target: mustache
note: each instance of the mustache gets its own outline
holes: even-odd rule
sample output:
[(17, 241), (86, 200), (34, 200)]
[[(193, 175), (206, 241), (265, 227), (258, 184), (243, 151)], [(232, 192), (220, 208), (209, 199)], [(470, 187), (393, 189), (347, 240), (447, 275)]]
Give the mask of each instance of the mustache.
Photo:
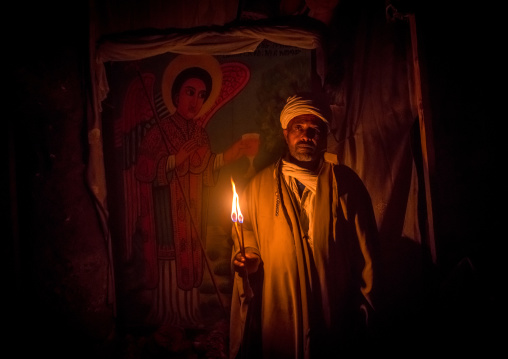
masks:
[(307, 141), (301, 140), (303, 141), (298, 141), (296, 144), (296, 146), (301, 146), (299, 145), (308, 146), (316, 147), (316, 145), (311, 141)]

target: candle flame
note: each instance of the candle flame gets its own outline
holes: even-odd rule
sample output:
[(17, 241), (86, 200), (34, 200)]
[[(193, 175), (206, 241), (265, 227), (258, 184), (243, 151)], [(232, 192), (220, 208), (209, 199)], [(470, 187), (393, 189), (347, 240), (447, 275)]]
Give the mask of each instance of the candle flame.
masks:
[(233, 194), (232, 206), (231, 217), (232, 221), (235, 222), (243, 223), (243, 217), (242, 213), (240, 209), (239, 201), (239, 197), (236, 191), (236, 187), (234, 182), (232, 178), (231, 179)]

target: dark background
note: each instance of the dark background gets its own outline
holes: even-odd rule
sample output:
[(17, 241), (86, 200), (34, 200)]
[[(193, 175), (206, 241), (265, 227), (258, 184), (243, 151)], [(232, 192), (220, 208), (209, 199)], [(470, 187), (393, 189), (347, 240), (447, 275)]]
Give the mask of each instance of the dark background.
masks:
[[(107, 300), (108, 269), (107, 248), (90, 191), (86, 183), (88, 91), (88, 6), (82, 2), (21, 4), (13, 6), (3, 16), (14, 19), (11, 31), (6, 31), (8, 50), (4, 57), (4, 67), (14, 86), (4, 89), (8, 100), (5, 106), (6, 135), (2, 155), (2, 209), (6, 242), (3, 294), (7, 336), (6, 348), (19, 354), (33, 352), (58, 357), (140, 357), (140, 339), (128, 335), (115, 325), (113, 306)], [(505, 313), (505, 305), (501, 300), (504, 229), (505, 223), (502, 219), (502, 168), (498, 148), (502, 143), (502, 118), (494, 96), (502, 82), (497, 70), (499, 51), (492, 16), (498, 11), (454, 2), (420, 3), (416, 2), (400, 2), (400, 6), (416, 12), (424, 87), (430, 105), (436, 165), (436, 181), (433, 194), (437, 244), (442, 256), (438, 267), (430, 274), (432, 289), (424, 319), (416, 323), (403, 323), (385, 335), (401, 346), (412, 344), (411, 353), (429, 349), (431, 353), (489, 353), (501, 344), (499, 326)], [(153, 357), (178, 357), (176, 355), (152, 351)]]

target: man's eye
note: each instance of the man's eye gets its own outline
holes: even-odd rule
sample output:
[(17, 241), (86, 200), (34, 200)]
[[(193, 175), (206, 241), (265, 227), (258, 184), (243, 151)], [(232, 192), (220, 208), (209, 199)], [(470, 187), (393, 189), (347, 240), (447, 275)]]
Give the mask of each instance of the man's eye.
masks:
[(200, 92), (199, 92), (198, 96), (200, 99), (204, 99), (206, 96), (206, 91), (202, 91)]
[(314, 134), (319, 135), (321, 132), (319, 127), (317, 127), (311, 126), (310, 128), (310, 132), (311, 130)]
[(186, 94), (189, 96), (193, 96), (195, 94), (195, 90), (190, 88), (186, 89)]

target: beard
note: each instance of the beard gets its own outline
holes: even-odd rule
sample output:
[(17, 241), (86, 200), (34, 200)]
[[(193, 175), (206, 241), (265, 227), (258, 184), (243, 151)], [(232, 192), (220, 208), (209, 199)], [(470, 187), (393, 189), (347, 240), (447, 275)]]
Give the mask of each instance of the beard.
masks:
[(317, 147), (312, 143), (298, 142), (296, 145), (289, 148), (290, 153), (292, 157), (299, 161), (303, 162), (307, 162), (315, 160), (319, 157), (319, 152)]

